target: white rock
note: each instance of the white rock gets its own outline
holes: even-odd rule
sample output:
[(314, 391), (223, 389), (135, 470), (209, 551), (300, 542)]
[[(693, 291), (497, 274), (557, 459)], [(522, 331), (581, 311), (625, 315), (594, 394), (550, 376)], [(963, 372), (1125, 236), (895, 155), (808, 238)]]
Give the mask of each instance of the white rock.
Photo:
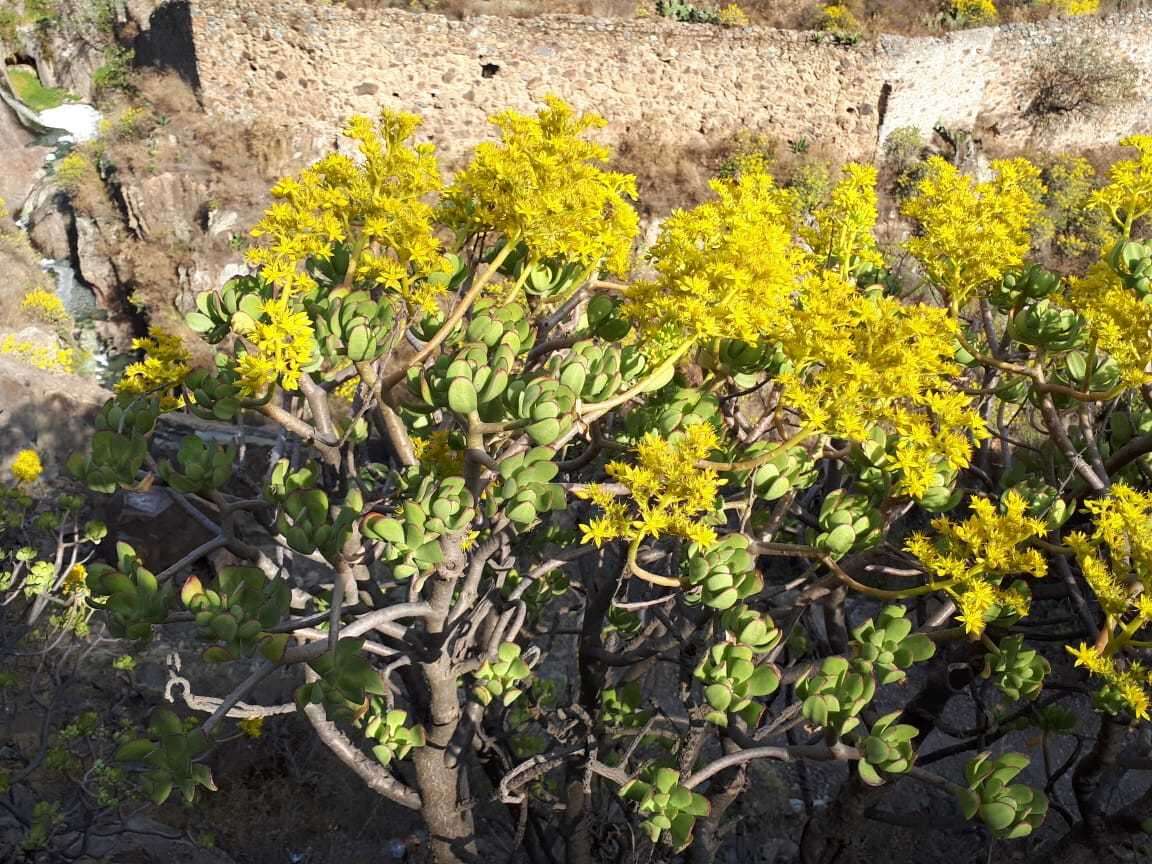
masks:
[(100, 112), (90, 105), (78, 103), (72, 103), (45, 110), (39, 114), (38, 119), (41, 124), (50, 128), (63, 130), (73, 137), (76, 142), (85, 142), (95, 138), (99, 135)]

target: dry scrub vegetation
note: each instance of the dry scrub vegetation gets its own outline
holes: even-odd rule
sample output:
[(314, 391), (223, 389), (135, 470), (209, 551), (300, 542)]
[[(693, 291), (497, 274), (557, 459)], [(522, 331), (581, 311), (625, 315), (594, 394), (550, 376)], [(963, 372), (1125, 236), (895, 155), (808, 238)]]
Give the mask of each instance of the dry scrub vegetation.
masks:
[[(458, 18), (480, 15), (527, 17), (549, 14), (571, 14), (605, 18), (653, 17), (657, 14), (657, 0), (316, 0), (325, 3), (337, 3), (358, 9), (399, 8), (419, 12), (434, 12)], [(838, 5), (846, 8), (866, 32), (917, 35), (940, 32), (948, 27), (973, 25), (981, 22), (958, 18), (954, 7), (964, 6), (951, 0), (847, 0)], [(827, 3), (820, 0), (740, 0), (739, 4), (752, 24), (788, 29), (820, 29)], [(1038, 0), (999, 0), (995, 4), (1001, 21), (1008, 23), (1042, 20), (1056, 14), (1061, 4)], [(1099, 9), (1102, 14), (1148, 7), (1148, 0), (1100, 0)], [(703, 0), (695, 5), (717, 10), (728, 2)]]

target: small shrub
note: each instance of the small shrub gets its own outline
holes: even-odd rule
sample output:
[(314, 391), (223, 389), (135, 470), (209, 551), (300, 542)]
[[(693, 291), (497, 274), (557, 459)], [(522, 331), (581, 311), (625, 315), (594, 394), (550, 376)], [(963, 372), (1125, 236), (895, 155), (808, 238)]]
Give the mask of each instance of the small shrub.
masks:
[(732, 3), (721, 8), (718, 13), (718, 21), (723, 26), (736, 28), (749, 26), (750, 21), (746, 12), (737, 3)]
[(846, 4), (839, 2), (831, 2), (824, 6), (818, 25), (818, 29), (827, 34), (838, 44), (856, 44), (862, 36), (862, 26), (854, 13)]
[(100, 98), (114, 92), (129, 92), (132, 88), (130, 78), (134, 57), (134, 52), (130, 49), (111, 47), (105, 53), (105, 63), (94, 71), (92, 79), (94, 93)]
[(1100, 210), (1092, 206), (1092, 198), (1098, 187), (1096, 171), (1088, 160), (1080, 156), (1062, 155), (1052, 160), (1044, 169), (1044, 180), (1047, 190), (1045, 201), (1050, 229), (1049, 237), (1054, 253), (1070, 258), (1077, 258), (1097, 250), (1106, 237), (1106, 220)]
[(76, 150), (59, 159), (54, 166), (54, 174), (58, 185), (65, 191), (74, 194), (84, 185), (94, 179), (99, 180), (96, 167), (88, 156), (82, 151)]
[(657, 11), (660, 16), (684, 23), (721, 24), (720, 14), (712, 10), (695, 6), (686, 0), (658, 0)]
[(891, 187), (898, 197), (903, 197), (911, 193), (923, 175), (924, 159), (926, 143), (920, 130), (914, 127), (900, 127), (889, 134), (884, 143), (883, 167), (891, 179)]
[(101, 121), (100, 130), (102, 136), (119, 141), (143, 139), (158, 124), (156, 116), (147, 109), (133, 106), (129, 106)]
[(1024, 80), (1024, 93), (1028, 106), (1025, 113), (1037, 118), (1051, 118), (1060, 115), (1091, 112), (1122, 101), (1134, 93), (1140, 76), (1139, 68), (1128, 57), (1120, 56), (1099, 41), (1085, 36), (1068, 35), (1062, 38), (1049, 49), (1040, 51), (1034, 58)]
[(997, 8), (993, 0), (951, 0), (945, 16), (945, 23), (949, 26), (957, 28), (969, 26), (979, 26), (994, 23), (999, 17)]
[(1072, 16), (1077, 16), (1094, 14), (1100, 10), (1100, 0), (1041, 0), (1041, 5), (1049, 6), (1061, 13)]

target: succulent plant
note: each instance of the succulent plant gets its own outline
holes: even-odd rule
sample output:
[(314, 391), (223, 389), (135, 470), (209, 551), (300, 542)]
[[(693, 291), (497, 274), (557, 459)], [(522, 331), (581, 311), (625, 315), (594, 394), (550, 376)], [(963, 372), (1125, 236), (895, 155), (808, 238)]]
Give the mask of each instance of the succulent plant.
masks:
[(178, 471), (169, 460), (160, 461), (157, 472), (167, 484), (183, 493), (205, 493), (220, 489), (233, 473), (238, 451), (235, 446), (221, 446), (217, 444), (208, 444), (196, 435), (187, 435), (183, 439), (177, 453)]
[(321, 353), (330, 358), (344, 357), (354, 362), (374, 361), (389, 348), (389, 338), (396, 316), (393, 299), (389, 297), (374, 298), (368, 291), (337, 288), (306, 306), (315, 324), (315, 334)]
[(271, 296), (272, 286), (259, 277), (246, 275), (232, 278), (218, 291), (201, 292), (195, 299), (196, 309), (185, 316), (185, 322), (191, 330), (199, 334), (210, 344), (220, 343), (231, 331), (249, 329), (262, 316), (262, 303)]
[(635, 804), (639, 813), (645, 817), (642, 827), (653, 843), (658, 842), (662, 833), (668, 831), (673, 848), (679, 850), (684, 848), (692, 841), (692, 832), (696, 818), (708, 815), (710, 807), (705, 797), (688, 789), (680, 784), (678, 774), (673, 768), (652, 766), (645, 770), (640, 776), (624, 784), (618, 792), (621, 797)]
[(780, 672), (772, 663), (754, 664), (754, 650), (746, 645), (725, 642), (712, 646), (694, 672), (695, 677), (703, 683), (705, 699), (713, 709), (706, 718), (718, 726), (727, 726), (729, 713), (740, 714), (751, 727), (757, 722), (763, 709), (753, 698), (772, 694), (780, 685)]
[(388, 765), (393, 760), (403, 759), (415, 748), (425, 746), (426, 738), (423, 728), (419, 725), (408, 726), (408, 712), (398, 709), (387, 710), (379, 697), (372, 697), (369, 701), (369, 711), (365, 719), (363, 731), (366, 738), (373, 742), (371, 750), (381, 764)]
[[(745, 487), (750, 481), (757, 500), (770, 502), (778, 499), (795, 489), (806, 489), (815, 479), (815, 462), (807, 451), (801, 447), (792, 447), (781, 451), (768, 461), (750, 470), (728, 472), (724, 474), (727, 488)], [(760, 442), (739, 452), (739, 459), (752, 459), (774, 448), (780, 449), (778, 445)]]
[(554, 452), (546, 447), (537, 447), (504, 459), (498, 464), (499, 482), (493, 484), (485, 505), (490, 516), (495, 516), (498, 511), (503, 512), (511, 522), (519, 526), (527, 526), (537, 521), (541, 514), (565, 509), (567, 505), (566, 496), (561, 486), (550, 482), (560, 470), (553, 460)]
[(1006, 753), (994, 759), (987, 751), (976, 756), (965, 768), (964, 775), (967, 788), (957, 793), (965, 818), (971, 819), (977, 816), (988, 826), (994, 836), (1000, 839), (1015, 839), (1029, 835), (1043, 823), (1049, 804), (1044, 793), (1023, 784), (1010, 783), (1031, 761), (1020, 753)]
[(159, 584), (154, 574), (142, 565), (134, 549), (126, 543), (121, 542), (116, 545), (117, 563), (115, 567), (97, 562), (89, 566), (86, 581), (91, 596), (89, 603), (107, 612), (109, 632), (115, 637), (143, 640), (151, 637), (154, 626), (165, 622), (175, 592), (170, 582)]
[(666, 438), (681, 430), (691, 423), (705, 421), (717, 426), (721, 423), (718, 398), (701, 390), (671, 385), (660, 391), (655, 398), (636, 410), (629, 413), (624, 419), (628, 437), (638, 441), (646, 431), (655, 430)]
[(1010, 327), (1011, 336), (1020, 343), (1051, 351), (1065, 351), (1076, 347), (1081, 343), (1085, 323), (1083, 318), (1073, 310), (1057, 306), (1046, 298), (1025, 305), (1013, 318)]
[(1005, 695), (1013, 699), (1036, 698), (1042, 690), (1044, 679), (1051, 670), (1049, 662), (1035, 650), (1024, 647), (1023, 637), (1011, 636), (1001, 640), (996, 650), (985, 655), (984, 678), (990, 678)]
[(313, 468), (307, 467), (291, 473), (288, 460), (282, 459), (273, 467), (268, 493), (280, 506), (276, 521), (277, 529), (291, 548), (306, 555), (318, 550), (329, 560), (334, 560), (342, 548), (364, 505), (357, 489), (350, 490), (343, 506), (333, 514), (329, 497), (318, 485), (319, 479)]
[(175, 788), (179, 790), (187, 803), (194, 802), (198, 788), (217, 790), (209, 766), (195, 760), (208, 751), (210, 741), (200, 728), (188, 729), (174, 713), (166, 709), (157, 709), (151, 716), (146, 737), (129, 740), (120, 746), (115, 755), (115, 762), (140, 765), (143, 769), (139, 781), (142, 790), (156, 805), (165, 802)]
[(651, 712), (642, 709), (643, 695), (638, 681), (628, 681), (614, 688), (607, 688), (602, 691), (600, 706), (600, 720), (605, 726), (624, 728), (641, 728), (651, 716)]
[(621, 341), (631, 330), (631, 322), (622, 313), (622, 304), (617, 299), (599, 293), (590, 299), (585, 312), (589, 333), (597, 338), (610, 342)]
[(224, 643), (207, 649), (204, 653), (205, 659), (214, 662), (228, 661), (251, 652), (257, 645), (268, 660), (279, 661), (288, 642), (287, 634), (271, 634), (264, 632), (284, 620), (288, 613), (291, 599), (291, 589), (286, 579), (270, 579), (257, 567), (223, 567), (220, 571), (214, 587), (205, 587), (199, 577), (191, 576), (183, 585), (180, 597), (186, 608), (193, 613), (201, 638)]
[(541, 375), (528, 380), (515, 379), (509, 386), (505, 394), (507, 414), (514, 419), (526, 422), (525, 430), (535, 444), (545, 446), (553, 443), (570, 429), (574, 421), (573, 413), (578, 395), (568, 386), (553, 377)]
[(686, 585), (685, 600), (689, 603), (699, 603), (712, 608), (722, 610), (730, 609), (739, 601), (759, 592), (763, 586), (763, 580), (755, 568), (754, 558), (748, 550), (748, 539), (742, 534), (730, 534), (705, 550), (694, 544), (690, 545), (684, 566)]
[(993, 287), (989, 294), (989, 301), (1000, 310), (1007, 311), (1021, 306), (1028, 301), (1039, 300), (1056, 292), (1060, 286), (1060, 276), (1038, 265), (1032, 264), (1018, 270), (1006, 273), (999, 284)]
[(850, 552), (866, 550), (880, 541), (883, 528), (882, 516), (867, 496), (850, 493), (838, 488), (825, 497), (818, 517), (819, 531), (810, 531), (810, 544), (836, 558), (842, 557)]
[(566, 355), (554, 354), (550, 359), (547, 367), (550, 373), (575, 392), (584, 403), (593, 403), (605, 401), (618, 393), (626, 382), (634, 381), (644, 370), (646, 362), (642, 354), (634, 347), (622, 349), (613, 345), (599, 345), (591, 341), (583, 341), (575, 344)]
[(905, 670), (915, 663), (930, 659), (935, 654), (935, 645), (925, 634), (911, 634), (912, 624), (906, 617), (906, 609), (900, 606), (889, 606), (884, 608), (878, 616), (863, 623), (851, 632), (854, 638), (853, 651), (856, 656), (870, 663), (877, 671), (878, 684), (883, 685), (899, 682), (906, 678)]
[(1126, 288), (1134, 291), (1142, 297), (1146, 297), (1152, 294), (1152, 242), (1135, 240), (1118, 241), (1106, 257), (1108, 263), (1122, 279)]
[(752, 650), (755, 654), (765, 654), (773, 650), (781, 641), (783, 635), (771, 617), (766, 614), (759, 613), (744, 606), (735, 606), (720, 615), (720, 622), (728, 642), (745, 646)]
[(919, 731), (914, 726), (896, 723), (902, 712), (896, 711), (876, 719), (869, 731), (856, 745), (862, 757), (857, 763), (858, 774), (865, 783), (872, 786), (878, 786), (884, 783), (887, 775), (905, 774), (911, 767), (915, 756), (912, 743)]
[(360, 521), (361, 534), (368, 540), (378, 541), (377, 559), (390, 565), (392, 579), (407, 580), (429, 571), (443, 560), (443, 551), (440, 544), (441, 537), (465, 530), (475, 516), (474, 501), (461, 476), (451, 476), (441, 479), (421, 475), (418, 468), (413, 467), (399, 477), (408, 494), (399, 512), (391, 516), (370, 512)]
[(335, 720), (354, 720), (364, 712), (367, 696), (386, 696), (387, 687), (380, 675), (361, 653), (365, 639), (340, 638), (334, 649), (308, 661), (309, 666), (317, 676), (317, 680), (303, 684), (294, 692), (297, 708), (302, 709), (309, 704), (322, 705), (328, 718)]
[(837, 738), (860, 725), (859, 713), (875, 696), (876, 680), (871, 664), (860, 658), (849, 660), (836, 656), (824, 658), (817, 670), (808, 672), (796, 685), (796, 693), (802, 700), (802, 712), (804, 717), (816, 726), (822, 727)]
[(511, 705), (523, 692), (523, 684), (531, 674), (531, 669), (522, 658), (520, 646), (514, 643), (503, 643), (498, 648), (496, 661), (486, 660), (475, 673), (476, 683), (472, 691), (485, 707), (497, 698), (505, 705)]

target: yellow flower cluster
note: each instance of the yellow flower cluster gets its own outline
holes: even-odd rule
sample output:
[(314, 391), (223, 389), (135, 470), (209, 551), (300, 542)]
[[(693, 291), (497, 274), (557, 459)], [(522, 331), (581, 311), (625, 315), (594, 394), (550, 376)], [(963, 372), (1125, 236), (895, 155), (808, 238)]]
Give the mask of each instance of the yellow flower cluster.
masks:
[(1081, 314), (1088, 322), (1099, 347), (1115, 360), (1127, 385), (1137, 387), (1152, 380), (1148, 368), (1152, 358), (1152, 305), (1124, 286), (1117, 274), (1104, 262), (1098, 262), (1092, 266), (1084, 277), (1070, 277), (1064, 298), (1069, 306)]
[(584, 133), (606, 125), (604, 119), (594, 114), (578, 114), (559, 98), (548, 96), (545, 107), (532, 116), (509, 111), (494, 116), (490, 121), (500, 129), (502, 141), (479, 143), (470, 164), (457, 174), (453, 183), (444, 193), (443, 220), (466, 233), (493, 232), (523, 242), (533, 260), (561, 257), (591, 270), (600, 266), (621, 276), (628, 271), (632, 244), (638, 227), (638, 215), (628, 202), (636, 198), (635, 177), (599, 167), (611, 155), (608, 149), (584, 139)]
[(627, 292), (625, 310), (649, 340), (661, 340), (672, 344), (723, 337), (755, 342), (773, 332), (788, 314), (799, 275), (806, 266), (804, 251), (793, 244), (796, 203), (793, 194), (777, 186), (762, 159), (751, 158), (743, 162), (737, 177), (710, 183), (717, 198), (686, 211), (677, 211), (668, 217), (650, 254), (658, 275), (655, 280), (636, 282)]
[(929, 281), (947, 294), (951, 302), (961, 304), (1023, 262), (1031, 247), (1031, 231), (1041, 215), (1040, 197), (1045, 193), (1038, 168), (1026, 159), (997, 160), (991, 164), (995, 178), (978, 183), (941, 157), (933, 156), (927, 161), (925, 174), (902, 209), (903, 214), (918, 223), (919, 231), (905, 246), (917, 260)]
[(432, 431), (427, 438), (413, 437), (412, 442), (415, 455), (425, 467), (444, 476), (462, 476), (464, 471), (464, 451), (452, 446), (449, 430), (442, 429)]
[(23, 449), (16, 454), (10, 466), (10, 470), (17, 483), (28, 484), (35, 482), (43, 472), (43, 466), (37, 451), (30, 449)]
[(87, 583), (86, 583), (88, 572), (84, 563), (75, 563), (68, 571), (61, 586), (62, 592), (67, 595), (82, 594), (87, 593)]
[(873, 231), (877, 222), (876, 167), (850, 162), (844, 168), (844, 176), (833, 189), (826, 202), (817, 207), (813, 214), (815, 225), (802, 228), (801, 233), (821, 265), (837, 267), (846, 277), (853, 262), (880, 266), (884, 262), (877, 246)]
[(718, 489), (723, 482), (713, 470), (697, 467), (697, 463), (709, 456), (719, 445), (717, 434), (711, 425), (704, 423), (691, 424), (674, 442), (663, 439), (655, 432), (648, 432), (636, 447), (636, 465), (613, 461), (606, 466), (608, 475), (629, 488), (630, 501), (619, 501), (609, 486), (593, 485), (580, 492), (580, 496), (592, 501), (604, 513), (581, 526), (584, 541), (599, 545), (615, 539), (639, 540), (670, 535), (682, 537), (705, 548), (716, 541), (715, 530), (697, 520), (716, 508)]
[(69, 321), (69, 316), (61, 299), (54, 293), (42, 288), (35, 288), (25, 294), (21, 302), (21, 308), (46, 322), (58, 325)]
[(968, 465), (973, 439), (987, 435), (984, 424), (968, 397), (954, 389), (951, 378), (959, 371), (953, 359), (957, 324), (946, 311), (923, 304), (904, 304), (891, 297), (867, 296), (836, 273), (826, 272), (805, 281), (797, 308), (781, 317), (778, 340), (794, 369), (780, 376), (786, 404), (803, 414), (806, 428), (855, 441), (864, 441), (873, 427), (881, 425), (899, 436), (896, 457), (902, 472), (902, 491), (919, 499), (933, 484), (943, 462), (954, 470)]
[(1120, 700), (1137, 718), (1148, 719), (1149, 689), (1152, 685), (1152, 675), (1139, 662), (1119, 663), (1116, 656), (1140, 631), (1152, 623), (1152, 597), (1143, 592), (1152, 577), (1152, 496), (1118, 482), (1111, 489), (1107, 497), (1086, 501), (1084, 505), (1093, 518), (1093, 533), (1074, 532), (1065, 537), (1065, 541), (1073, 550), (1084, 577), (1107, 616), (1106, 641), (1093, 646), (1068, 647), (1077, 664), (1105, 682), (1101, 694), (1106, 703)]
[(1027, 502), (1016, 491), (1009, 491), (1002, 499), (1002, 511), (988, 498), (974, 498), (971, 503), (972, 514), (962, 523), (941, 516), (933, 520), (934, 539), (920, 533), (914, 534), (906, 544), (906, 550), (917, 558), (956, 602), (966, 631), (971, 634), (981, 634), (991, 613), (997, 608), (1007, 608), (1020, 615), (1026, 614), (1029, 606), (1027, 593), (1002, 586), (1004, 578), (1025, 574), (1038, 578), (1047, 574), (1045, 557), (1036, 549), (1027, 547), (1028, 542), (1044, 535), (1046, 530), (1042, 521), (1026, 515)]
[(829, 2), (823, 7), (819, 23), (819, 29), (827, 32), (845, 34), (858, 34), (861, 29), (859, 21), (849, 8), (841, 2)]
[(993, 0), (952, 0), (951, 8), (954, 15), (958, 18), (971, 23), (992, 23), (998, 19), (998, 10)]
[(142, 394), (158, 393), (162, 394), (161, 407), (168, 411), (178, 406), (179, 401), (171, 395), (174, 390), (179, 388), (190, 371), (190, 354), (179, 337), (158, 328), (153, 328), (148, 337), (133, 339), (132, 348), (146, 353), (143, 360), (129, 365), (115, 388), (117, 393)]
[(1078, 647), (1067, 646), (1067, 650), (1075, 658), (1075, 665), (1086, 668), (1089, 673), (1104, 680), (1104, 692), (1120, 700), (1137, 719), (1149, 719), (1149, 692), (1147, 688), (1152, 685), (1152, 673), (1137, 661), (1122, 668), (1105, 649), (1081, 643)]
[(1048, 204), (1056, 219), (1045, 217), (1042, 227), (1044, 236), (1051, 236), (1058, 250), (1066, 254), (1075, 256), (1102, 248), (1110, 241), (1110, 226), (1101, 209), (1094, 204), (1094, 197), (1097, 191), (1097, 171), (1085, 157), (1063, 154), (1054, 158), (1045, 168)]
[(1093, 14), (1099, 11), (1100, 5), (1100, 0), (1041, 0), (1046, 5), (1048, 5), (1067, 15), (1076, 16)]
[(443, 187), (433, 145), (407, 143), (421, 122), (417, 116), (384, 110), (376, 123), (361, 115), (351, 119), (344, 133), (358, 145), (361, 161), (342, 154), (331, 154), (294, 177), (281, 180), (271, 191), (276, 200), (251, 233), (259, 241), (247, 254), (248, 263), (260, 268), (263, 276), (288, 293), (309, 293), (317, 287), (303, 266), (308, 259), (329, 260), (334, 243), (349, 245), (355, 277), (391, 292), (425, 311), (435, 310), (435, 298), (444, 288), (440, 282), (428, 282), (427, 275), (445, 270), (448, 265), (433, 226), (434, 209), (424, 198)]
[(262, 317), (241, 333), (250, 347), (237, 357), (235, 365), (241, 392), (250, 397), (262, 397), (277, 381), (288, 391), (299, 389), (301, 372), (312, 362), (316, 344), (312, 323), (306, 312), (293, 310), (289, 296), (262, 302)]
[(1092, 204), (1108, 214), (1115, 226), (1126, 238), (1130, 236), (1133, 224), (1140, 218), (1152, 212), (1152, 135), (1133, 135), (1120, 140), (1122, 146), (1135, 148), (1138, 152), (1137, 158), (1114, 162), (1109, 169), (1109, 182), (1093, 195)]
[(750, 21), (746, 12), (737, 3), (731, 3), (718, 10), (717, 14), (719, 22), (722, 26), (729, 27), (744, 27), (749, 26)]
[[(1093, 515), (1094, 529), (1091, 536), (1077, 531), (1066, 536), (1065, 541), (1074, 551), (1085, 578), (1105, 612), (1117, 618), (1126, 611), (1134, 595), (1132, 588), (1133, 583), (1152, 584), (1152, 495), (1137, 491), (1122, 483), (1116, 483), (1106, 498), (1085, 501), (1085, 508)], [(1104, 549), (1108, 550), (1106, 558), (1099, 553)]]
[(29, 340), (19, 339), (10, 333), (0, 338), (0, 355), (11, 355), (38, 369), (53, 372), (70, 372), (76, 370), (77, 358), (73, 348), (48, 347)]

